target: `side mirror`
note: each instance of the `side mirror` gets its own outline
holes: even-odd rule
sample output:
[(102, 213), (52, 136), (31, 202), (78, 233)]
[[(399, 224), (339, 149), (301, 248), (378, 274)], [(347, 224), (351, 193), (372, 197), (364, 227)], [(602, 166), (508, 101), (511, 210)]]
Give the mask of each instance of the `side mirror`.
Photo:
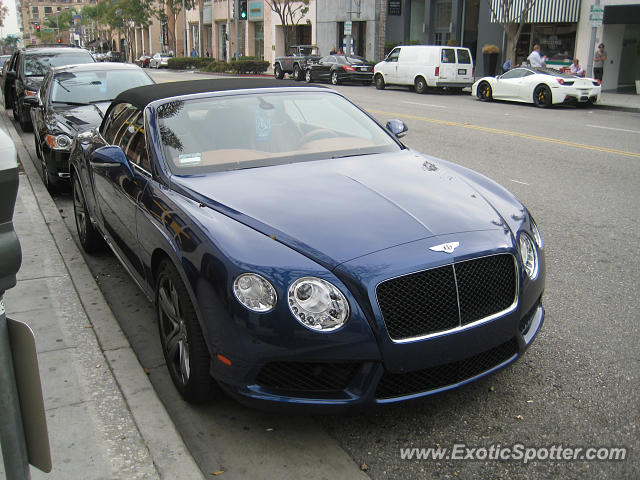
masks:
[(97, 149), (90, 155), (90, 162), (92, 166), (100, 168), (105, 168), (125, 171), (129, 178), (134, 178), (134, 173), (130, 164), (121, 148), (113, 145), (109, 145)]
[(406, 135), (408, 128), (405, 123), (401, 120), (397, 119), (392, 119), (387, 122), (386, 127), (390, 132), (398, 138), (401, 138)]

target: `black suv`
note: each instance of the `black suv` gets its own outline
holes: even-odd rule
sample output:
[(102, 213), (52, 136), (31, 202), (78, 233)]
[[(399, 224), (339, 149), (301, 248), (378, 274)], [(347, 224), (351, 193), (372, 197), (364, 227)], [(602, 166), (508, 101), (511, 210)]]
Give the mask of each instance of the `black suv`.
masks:
[(3, 78), (2, 86), (5, 108), (12, 108), (14, 117), (19, 123), (23, 131), (30, 131), (32, 126), (29, 108), (38, 104), (37, 94), (41, 83), (49, 68), (59, 66), (74, 64), (94, 63), (95, 59), (89, 51), (82, 48), (72, 47), (41, 47), (30, 47), (16, 51), (10, 59)]

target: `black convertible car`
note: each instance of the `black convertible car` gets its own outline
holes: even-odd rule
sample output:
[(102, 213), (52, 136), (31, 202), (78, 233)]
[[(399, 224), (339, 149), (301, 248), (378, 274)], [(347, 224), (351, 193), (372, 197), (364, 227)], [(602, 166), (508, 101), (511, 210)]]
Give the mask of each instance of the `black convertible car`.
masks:
[(69, 168), (68, 161), (73, 139), (76, 134), (98, 125), (102, 121), (103, 115), (112, 100), (121, 92), (132, 87), (153, 84), (153, 80), (138, 66), (119, 63), (90, 63), (92, 64), (72, 65), (51, 69), (44, 78), (39, 94), (38, 104), (31, 108), (36, 153), (41, 162), (43, 179), (50, 192), (69, 185)]

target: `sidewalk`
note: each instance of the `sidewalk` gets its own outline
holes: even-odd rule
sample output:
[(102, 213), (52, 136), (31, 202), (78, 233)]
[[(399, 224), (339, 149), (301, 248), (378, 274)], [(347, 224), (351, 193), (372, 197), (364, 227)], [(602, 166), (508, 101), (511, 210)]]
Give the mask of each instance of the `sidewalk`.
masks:
[[(16, 287), (7, 291), (4, 298), (8, 317), (28, 323), (35, 335), (52, 454), (53, 470), (47, 475), (32, 467), (31, 472), (34, 479), (94, 480), (103, 479), (202, 479), (202, 474), (193, 460), (111, 312), (53, 202), (41, 182), (33, 164), (6, 115), (0, 115), (0, 126), (13, 138), (23, 167), (30, 175), (21, 174), (13, 224), (21, 242), (23, 259)], [(1, 460), (0, 479), (5, 477)]]
[(640, 95), (629, 93), (618, 93), (614, 91), (606, 91), (601, 93), (600, 99), (596, 105), (597, 107), (606, 109), (640, 113)]

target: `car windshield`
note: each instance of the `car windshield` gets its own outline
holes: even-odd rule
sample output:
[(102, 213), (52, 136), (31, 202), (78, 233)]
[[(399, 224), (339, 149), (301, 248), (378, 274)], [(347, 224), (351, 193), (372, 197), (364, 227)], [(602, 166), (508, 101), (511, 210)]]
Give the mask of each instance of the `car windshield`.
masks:
[(51, 102), (56, 103), (94, 103), (102, 101), (110, 101), (123, 91), (135, 87), (153, 83), (147, 74), (138, 70), (101, 70), (97, 71), (79, 71), (71, 72), (67, 71), (56, 74), (51, 89)]
[(158, 107), (157, 114), (160, 134), (165, 156), (172, 171), (177, 174), (206, 173), (316, 160), (396, 151), (402, 148), (390, 135), (360, 110), (341, 96), (330, 92), (289, 92), (283, 93), (266, 92), (171, 101)]
[(318, 47), (312, 46), (300, 46), (296, 48), (298, 49), (293, 49), (291, 53), (294, 55), (298, 54), (303, 55), (318, 55), (319, 49), (318, 51)]
[(24, 60), (24, 72), (25, 76), (44, 76), (51, 66), (52, 67), (76, 64), (94, 63), (95, 61), (90, 52), (79, 52), (77, 53), (62, 54), (60, 53), (37, 53), (25, 55)]

